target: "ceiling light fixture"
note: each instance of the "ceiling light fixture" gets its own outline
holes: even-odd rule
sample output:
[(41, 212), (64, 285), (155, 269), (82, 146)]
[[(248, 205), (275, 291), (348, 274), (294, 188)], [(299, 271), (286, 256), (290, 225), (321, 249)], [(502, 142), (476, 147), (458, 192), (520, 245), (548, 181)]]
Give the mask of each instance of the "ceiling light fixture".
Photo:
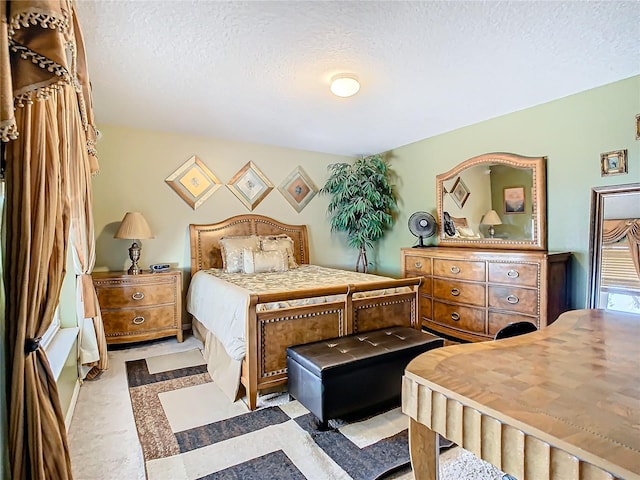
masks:
[(360, 85), (358, 81), (354, 76), (346, 74), (340, 74), (333, 77), (331, 83), (331, 90), (334, 95), (341, 97), (349, 97), (354, 95), (360, 90)]

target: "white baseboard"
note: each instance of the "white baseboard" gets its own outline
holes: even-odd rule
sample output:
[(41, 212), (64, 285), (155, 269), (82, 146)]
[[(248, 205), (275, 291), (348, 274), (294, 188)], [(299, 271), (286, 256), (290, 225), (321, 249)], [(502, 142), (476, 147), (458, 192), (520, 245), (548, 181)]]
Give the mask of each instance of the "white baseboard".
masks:
[(68, 433), (70, 426), (74, 412), (76, 406), (81, 385), (79, 379), (78, 379), (75, 384), (70, 404), (65, 417), (65, 426)]

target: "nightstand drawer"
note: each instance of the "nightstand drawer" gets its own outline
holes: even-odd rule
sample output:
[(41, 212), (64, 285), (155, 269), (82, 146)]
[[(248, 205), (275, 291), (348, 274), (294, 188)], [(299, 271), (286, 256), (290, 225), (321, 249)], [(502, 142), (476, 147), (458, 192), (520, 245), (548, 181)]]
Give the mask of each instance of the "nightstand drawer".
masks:
[(103, 311), (102, 315), (105, 327), (106, 337), (113, 336), (128, 335), (177, 327), (176, 323), (175, 306), (162, 306), (157, 307), (134, 309), (128, 309), (116, 311)]
[(125, 272), (97, 272), (92, 275), (99, 303), (108, 344), (137, 342), (175, 335), (180, 343), (182, 339), (182, 289), (181, 272), (173, 270), (165, 273), (145, 273), (130, 275)]
[(106, 285), (97, 287), (97, 292), (100, 305), (110, 309), (127, 308), (131, 307), (135, 308), (154, 305), (175, 303), (176, 299), (176, 288), (174, 283), (166, 283), (164, 284), (148, 284), (130, 285), (110, 286)]

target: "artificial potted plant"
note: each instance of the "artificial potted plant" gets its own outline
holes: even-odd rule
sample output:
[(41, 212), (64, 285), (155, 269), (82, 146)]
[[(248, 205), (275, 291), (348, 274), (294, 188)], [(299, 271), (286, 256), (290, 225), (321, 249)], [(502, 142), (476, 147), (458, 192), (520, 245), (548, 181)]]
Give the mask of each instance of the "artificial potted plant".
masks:
[(360, 249), (355, 270), (364, 272), (368, 272), (367, 248), (370, 247), (384, 235), (385, 231), (392, 227), (394, 219), (393, 213), (397, 204), (392, 182), (392, 173), (388, 164), (379, 154), (355, 160), (354, 164), (340, 163), (329, 165), (330, 176), (319, 192), (332, 195), (328, 208), (332, 230), (346, 233), (349, 246)]

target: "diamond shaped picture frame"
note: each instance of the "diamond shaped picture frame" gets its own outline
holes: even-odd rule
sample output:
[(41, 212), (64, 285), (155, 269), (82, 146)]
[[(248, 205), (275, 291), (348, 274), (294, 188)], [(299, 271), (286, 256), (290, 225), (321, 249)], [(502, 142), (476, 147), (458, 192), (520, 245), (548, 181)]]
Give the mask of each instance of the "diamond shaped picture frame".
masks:
[(222, 184), (218, 179), (206, 166), (195, 154), (183, 164), (168, 177), (164, 181), (194, 210), (203, 204)]
[(278, 189), (285, 198), (299, 214), (318, 192), (318, 189), (312, 180), (299, 165), (295, 170), (291, 172), (278, 188)]
[(270, 193), (274, 186), (267, 178), (257, 167), (253, 162), (248, 162), (229, 182), (227, 186), (248, 209), (252, 210)]

